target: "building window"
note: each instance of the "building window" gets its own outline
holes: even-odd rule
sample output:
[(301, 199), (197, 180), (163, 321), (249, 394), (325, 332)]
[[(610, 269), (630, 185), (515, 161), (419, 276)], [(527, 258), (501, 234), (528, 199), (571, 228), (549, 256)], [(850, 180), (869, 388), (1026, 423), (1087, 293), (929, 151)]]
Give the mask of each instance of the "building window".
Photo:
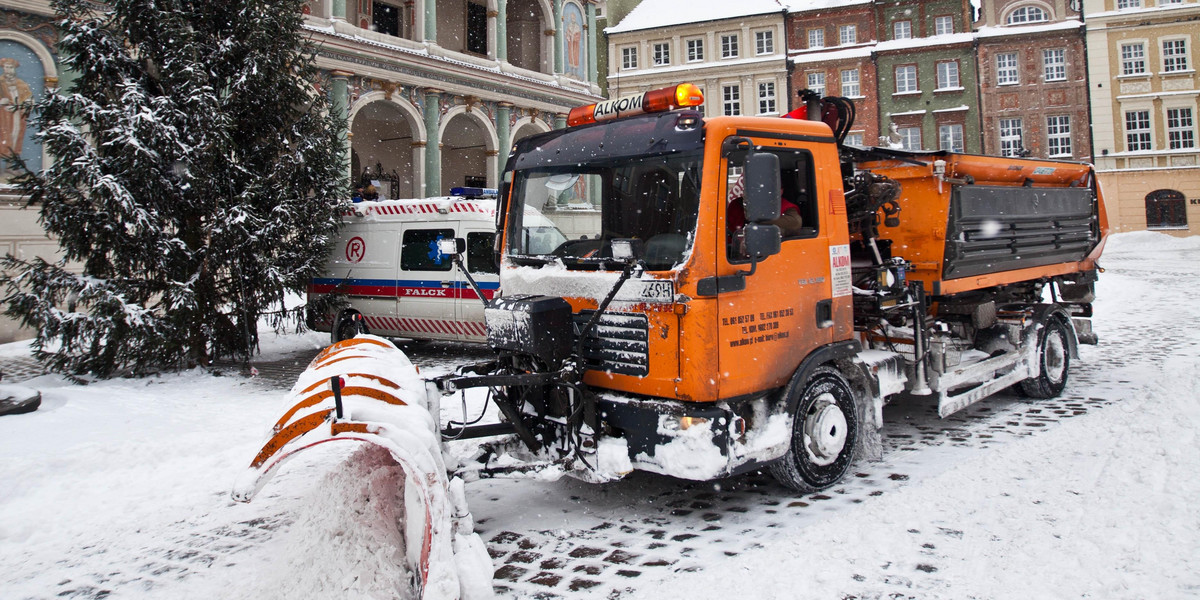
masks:
[(1130, 111), (1125, 113), (1125, 125), (1127, 145), (1127, 151), (1138, 151), (1151, 150), (1152, 146), (1149, 111), (1144, 110), (1140, 111)]
[(917, 69), (915, 65), (908, 65), (906, 66), (898, 66), (895, 70), (895, 81), (896, 93), (904, 93), (919, 92), (917, 81)]
[(893, 25), (893, 39), (908, 39), (912, 37), (911, 22), (912, 21), (905, 20), (901, 21), (896, 21)]
[(704, 48), (702, 39), (691, 39), (686, 41), (687, 57), (688, 62), (695, 62), (704, 60)]
[(856, 25), (852, 24), (847, 25), (843, 25), (839, 27), (839, 44), (844, 45), (853, 44), (857, 43), (857, 32)]
[(963, 152), (964, 148), (963, 128), (963, 124), (944, 124), (939, 126), (939, 150), (958, 152)]
[(950, 16), (937, 16), (935, 19), (935, 35), (945, 35), (954, 33), (953, 18)]
[(1053, 81), (1062, 81), (1067, 79), (1066, 72), (1065, 53), (1065, 49), (1050, 49), (1043, 51), (1044, 80), (1048, 82)]
[(1037, 6), (1024, 6), (1018, 8), (1008, 15), (1007, 24), (1012, 25), (1049, 21), (1047, 12)]
[(1185, 39), (1175, 39), (1162, 41), (1163, 69), (1164, 72), (1176, 72), (1188, 70), (1188, 59)]
[(1066, 115), (1061, 116), (1049, 116), (1047, 119), (1047, 128), (1048, 152), (1049, 156), (1072, 156), (1071, 131), (1070, 117)]
[(487, 35), (488, 25), (487, 6), (469, 2), (466, 4), (467, 10), (467, 41), (466, 50), (471, 53), (483, 55), (487, 55)]
[(1169, 149), (1190, 149), (1195, 148), (1195, 139), (1193, 113), (1192, 108), (1167, 109), (1167, 136)]
[(826, 84), (826, 74), (823, 72), (812, 72), (807, 74), (807, 88), (810, 90), (815, 92), (821, 96), (825, 96)]
[(955, 89), (960, 88), (960, 83), (958, 65), (958, 61), (937, 62), (937, 89)]
[(846, 136), (844, 143), (846, 144), (856, 146), (863, 146), (864, 138), (864, 133), (851, 133)]
[(721, 56), (723, 59), (730, 58), (736, 58), (739, 54), (739, 42), (737, 34), (721, 35)]
[(824, 39), (824, 29), (810, 29), (808, 32), (808, 48), (821, 48), (825, 46)]
[(740, 87), (735, 85), (728, 85), (722, 87), (723, 97), (723, 114), (729, 116), (741, 115), (740, 98)]
[(861, 95), (859, 69), (849, 69), (840, 71), (841, 89), (841, 95), (848, 97), (857, 97)]
[(773, 31), (768, 30), (766, 31), (759, 31), (755, 33), (755, 40), (756, 54), (759, 55), (774, 54)]
[(1143, 43), (1134, 43), (1121, 45), (1120, 49), (1121, 57), (1121, 75), (1134, 75), (1146, 73), (1145, 57), (1145, 48)]
[(670, 64), (670, 50), (669, 43), (655, 43), (652, 47), (652, 56), (653, 64), (657, 66), (665, 66)]
[(621, 49), (622, 63), (622, 69), (637, 69), (638, 67), (637, 47), (626, 47)]
[(374, 2), (370, 5), (371, 11), (373, 30), (380, 33), (397, 37), (401, 37), (400, 26), (400, 9), (396, 6), (380, 2)]
[(1184, 196), (1180, 191), (1163, 189), (1154, 191), (1147, 195), (1145, 199), (1146, 211), (1146, 221), (1148, 229), (1164, 228), (1187, 228), (1186, 202)]
[(1017, 60), (1017, 53), (1004, 53), (996, 55), (997, 72), (997, 85), (1015, 84), (1019, 83)]
[(760, 82), (758, 85), (758, 92), (759, 114), (772, 114), (777, 112), (775, 82)]
[(1022, 138), (1022, 123), (1021, 119), (999, 119), (1000, 151), (1001, 156), (1010, 157), (1022, 156), (1024, 150)]
[(906, 150), (922, 150), (921, 131), (920, 127), (899, 127), (897, 130), (900, 140), (902, 148)]
[(1141, 0), (1117, 0), (1117, 6), (1118, 10), (1123, 10), (1127, 9), (1140, 8), (1142, 4)]

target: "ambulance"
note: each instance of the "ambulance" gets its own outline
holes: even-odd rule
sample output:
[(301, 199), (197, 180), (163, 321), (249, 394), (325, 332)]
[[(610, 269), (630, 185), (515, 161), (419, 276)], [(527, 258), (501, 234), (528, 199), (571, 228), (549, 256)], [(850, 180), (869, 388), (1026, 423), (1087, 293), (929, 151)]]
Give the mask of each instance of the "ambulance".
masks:
[[(308, 324), (313, 330), (330, 332), (335, 343), (363, 332), (388, 337), (444, 341), (485, 342), (484, 305), (479, 296), (489, 300), (499, 295), (499, 280), (494, 251), (496, 226), (496, 190), (483, 188), (452, 188), (450, 196), (440, 197), (359, 202), (343, 215), (345, 220), (321, 277), (313, 279), (308, 286)], [(568, 240), (552, 222), (538, 214), (531, 214), (530, 243), (548, 252)], [(465, 250), (459, 261), (440, 251), (439, 239), (463, 239)], [(479, 287), (479, 294), (469, 284), (458, 264), (469, 270)], [(338, 294), (337, 303), (321, 302), (329, 294)], [(328, 305), (338, 306), (337, 310), (323, 310)]]

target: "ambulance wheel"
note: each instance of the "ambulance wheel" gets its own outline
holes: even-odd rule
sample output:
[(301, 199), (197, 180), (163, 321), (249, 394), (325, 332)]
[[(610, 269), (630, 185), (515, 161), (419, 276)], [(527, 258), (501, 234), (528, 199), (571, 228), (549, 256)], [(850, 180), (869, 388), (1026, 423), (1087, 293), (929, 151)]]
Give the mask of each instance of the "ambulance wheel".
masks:
[(360, 333), (364, 333), (366, 329), (362, 321), (362, 316), (359, 312), (347, 311), (339, 316), (331, 334), (331, 339), (332, 343), (337, 343), (344, 340), (354, 338)]
[(835, 368), (819, 366), (808, 380), (796, 405), (790, 446), (786, 455), (769, 466), (773, 476), (782, 484), (801, 493), (809, 493), (829, 488), (841, 480), (851, 465), (859, 432), (857, 412), (853, 392), (846, 381)]
[(1019, 387), (1022, 394), (1030, 398), (1046, 399), (1058, 396), (1066, 386), (1070, 361), (1069, 330), (1063, 322), (1056, 318), (1051, 318), (1043, 326), (1038, 336), (1038, 375), (1020, 382)]

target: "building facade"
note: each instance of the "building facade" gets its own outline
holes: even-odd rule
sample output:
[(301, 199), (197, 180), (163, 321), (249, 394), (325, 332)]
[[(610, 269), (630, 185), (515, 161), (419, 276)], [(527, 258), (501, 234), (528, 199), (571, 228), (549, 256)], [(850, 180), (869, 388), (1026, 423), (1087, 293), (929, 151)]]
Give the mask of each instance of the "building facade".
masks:
[(1065, 0), (984, 0), (976, 34), (978, 42), (977, 59), (980, 82), (980, 110), (984, 153), (1002, 156), (1030, 155), (1035, 157), (1091, 161), (1089, 105), (1083, 23), (1080, 19), (1079, 6)]
[(1200, 232), (1200, 148), (1197, 143), (1198, 96), (1196, 70), (1200, 55), (1195, 48), (1200, 36), (1200, 4), (1195, 0), (1084, 0), (1095, 159), (1107, 201), (1109, 219), (1115, 231), (1150, 229), (1182, 234)]
[(607, 29), (609, 50), (608, 89), (610, 97), (618, 97), (685, 82), (696, 84), (705, 93), (704, 116), (735, 115), (779, 115), (788, 110), (786, 54), (783, 9), (775, 0), (748, 0), (735, 6), (713, 2), (699, 2), (685, 11), (670, 0), (643, 0), (620, 24)]

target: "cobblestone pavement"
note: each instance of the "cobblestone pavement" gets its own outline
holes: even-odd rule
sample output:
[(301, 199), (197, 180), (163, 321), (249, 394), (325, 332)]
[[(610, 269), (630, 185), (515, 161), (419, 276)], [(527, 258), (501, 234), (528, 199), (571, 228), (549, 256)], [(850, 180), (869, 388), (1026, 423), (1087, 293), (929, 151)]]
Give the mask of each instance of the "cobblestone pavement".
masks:
[(45, 372), (41, 365), (31, 357), (25, 356), (13, 357), (0, 358), (0, 373), (3, 377), (1, 381), (5, 383), (19, 383), (41, 375)]

